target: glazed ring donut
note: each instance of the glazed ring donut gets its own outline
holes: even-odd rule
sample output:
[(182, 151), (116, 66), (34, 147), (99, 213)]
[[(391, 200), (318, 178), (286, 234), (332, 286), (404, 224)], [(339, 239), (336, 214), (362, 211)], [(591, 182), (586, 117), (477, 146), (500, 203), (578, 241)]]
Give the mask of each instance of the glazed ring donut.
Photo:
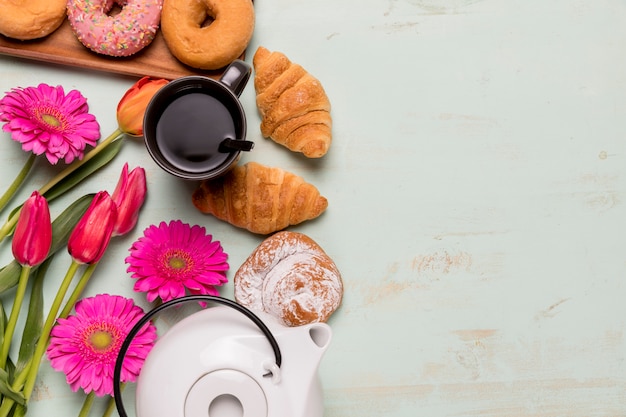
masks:
[(316, 242), (304, 234), (287, 231), (282, 231), (271, 236), (262, 242), (239, 268), (234, 277), (234, 290), (235, 300), (242, 305), (254, 311), (267, 313), (275, 317), (283, 324), (289, 326), (297, 326), (317, 322), (326, 322), (341, 303), (343, 292), (343, 285), (341, 276), (335, 264)]
[(29, 40), (41, 38), (46, 36), (53, 32), (64, 22), (66, 14), (66, 0), (0, 0), (0, 34), (10, 38), (22, 40)]
[[(78, 40), (89, 49), (100, 54), (119, 57), (133, 55), (151, 43), (155, 36), (159, 26), (163, 0), (67, 0), (67, 14), (70, 25)], [(121, 11), (114, 15), (107, 15), (116, 3), (121, 7)]]
[[(208, 70), (216, 70), (226, 66), (239, 57), (245, 50), (252, 36), (255, 16), (252, 0), (164, 0), (161, 27), (164, 39), (170, 51), (179, 61), (193, 68)], [(211, 22), (207, 26), (203, 25), (207, 20)]]

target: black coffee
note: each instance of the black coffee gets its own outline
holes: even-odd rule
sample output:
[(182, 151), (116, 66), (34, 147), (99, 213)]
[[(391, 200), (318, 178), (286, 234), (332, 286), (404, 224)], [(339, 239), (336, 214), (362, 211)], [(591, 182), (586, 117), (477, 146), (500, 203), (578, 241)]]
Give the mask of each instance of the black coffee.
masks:
[(230, 154), (218, 151), (219, 145), (226, 138), (236, 139), (236, 131), (232, 116), (227, 107), (214, 97), (200, 93), (190, 93), (179, 97), (167, 105), (156, 125), (156, 143), (163, 157), (179, 169), (194, 173), (204, 172), (217, 168), (227, 160)]

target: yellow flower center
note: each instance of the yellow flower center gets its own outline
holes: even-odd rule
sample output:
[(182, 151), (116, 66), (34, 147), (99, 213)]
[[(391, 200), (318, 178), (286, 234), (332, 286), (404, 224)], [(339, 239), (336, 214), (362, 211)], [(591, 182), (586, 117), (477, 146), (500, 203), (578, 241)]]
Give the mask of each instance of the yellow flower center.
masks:
[(41, 119), (47, 124), (54, 127), (58, 127), (61, 126), (61, 121), (53, 115), (49, 114), (41, 114)]
[(159, 268), (163, 276), (170, 280), (181, 281), (187, 280), (187, 275), (194, 270), (195, 263), (194, 262), (193, 255), (185, 251), (178, 248), (170, 248), (162, 253), (160, 257), (160, 262), (161, 267)]
[(186, 267), (187, 263), (183, 258), (176, 256), (174, 256), (169, 259), (169, 266), (174, 269), (182, 269)]
[(168, 267), (172, 269), (177, 271), (186, 270), (190, 268), (193, 264), (193, 260), (190, 254), (184, 250), (178, 249), (171, 249), (166, 252), (164, 258)]
[(113, 341), (112, 335), (108, 332), (103, 330), (95, 330), (89, 337), (89, 341), (95, 350), (102, 351), (107, 350), (111, 345)]

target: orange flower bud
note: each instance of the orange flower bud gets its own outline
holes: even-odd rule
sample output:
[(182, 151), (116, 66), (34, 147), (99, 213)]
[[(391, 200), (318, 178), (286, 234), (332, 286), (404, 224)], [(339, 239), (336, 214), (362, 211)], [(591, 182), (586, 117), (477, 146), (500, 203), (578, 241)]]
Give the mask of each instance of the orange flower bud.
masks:
[(120, 178), (112, 197), (117, 207), (117, 220), (115, 225), (113, 234), (117, 236), (126, 234), (133, 229), (138, 220), (139, 211), (144, 201), (147, 190), (145, 171), (142, 167), (135, 167), (129, 174), (128, 169), (128, 163), (126, 163), (123, 168)]
[(47, 201), (38, 191), (34, 191), (24, 204), (20, 213), (12, 241), (12, 251), (15, 258), (20, 265), (34, 266), (39, 264), (45, 260), (51, 247), (52, 237), (52, 229), (50, 213)]
[(135, 136), (139, 136), (143, 135), (143, 120), (146, 108), (149, 102), (159, 89), (169, 82), (164, 79), (157, 79), (145, 76), (138, 81), (127, 91), (118, 104), (117, 109), (117, 119), (120, 130), (129, 135)]
[(77, 262), (87, 264), (92, 264), (98, 262), (103, 255), (110, 241), (117, 217), (117, 207), (107, 191), (101, 191), (95, 195), (90, 205), (82, 218), (78, 221), (69, 238), (68, 243), (68, 250), (73, 259)]

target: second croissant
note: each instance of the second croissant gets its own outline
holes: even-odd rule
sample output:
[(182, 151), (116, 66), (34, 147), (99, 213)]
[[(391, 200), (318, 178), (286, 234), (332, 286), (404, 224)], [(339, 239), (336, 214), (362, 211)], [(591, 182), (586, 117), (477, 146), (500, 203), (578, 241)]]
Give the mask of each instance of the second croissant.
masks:
[(269, 234), (299, 223), (318, 217), (328, 207), (328, 202), (312, 184), (305, 182), (302, 177), (276, 167), (268, 167), (255, 162), (249, 162), (244, 165), (236, 166), (223, 176), (216, 179), (203, 181), (193, 194), (192, 201), (196, 208), (204, 213), (210, 214), (235, 226), (243, 228), (258, 234)]
[(291, 62), (283, 53), (270, 51), (263, 47), (259, 47), (254, 55), (253, 62), (255, 73), (255, 86), (257, 107), (262, 118), (261, 129), (263, 136), (269, 138), (293, 151), (302, 153), (309, 158), (319, 158), (326, 154), (331, 143), (332, 136), (331, 132), (332, 122), (330, 111), (330, 102), (320, 82), (299, 65)]

